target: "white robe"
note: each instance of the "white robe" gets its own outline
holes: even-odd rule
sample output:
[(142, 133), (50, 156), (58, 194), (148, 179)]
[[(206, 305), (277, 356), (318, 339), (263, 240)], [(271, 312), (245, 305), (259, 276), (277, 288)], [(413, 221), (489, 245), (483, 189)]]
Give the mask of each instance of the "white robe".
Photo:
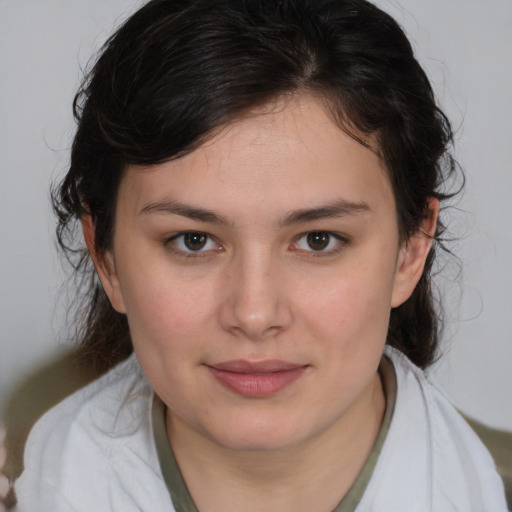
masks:
[[(138, 512), (176, 512), (161, 473), (153, 435), (151, 408), (153, 393), (142, 373), (135, 357), (131, 356), (127, 361), (57, 405), (38, 421), (28, 439), (25, 454), (25, 469), (15, 487), (19, 503), (17, 512), (89, 512), (93, 511)], [(493, 460), (478, 438), (440, 391), (430, 384), (421, 371), (397, 351), (387, 348), (386, 352), (392, 359), (397, 375), (397, 393), (394, 414), (374, 472), (356, 512), (507, 512), (502, 481), (495, 470)]]

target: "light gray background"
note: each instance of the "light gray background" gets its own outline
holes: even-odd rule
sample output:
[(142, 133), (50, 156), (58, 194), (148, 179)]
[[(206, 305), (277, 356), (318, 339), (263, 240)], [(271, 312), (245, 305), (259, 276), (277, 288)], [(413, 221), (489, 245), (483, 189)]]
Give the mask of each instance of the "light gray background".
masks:
[[(467, 189), (457, 211), (451, 213), (456, 235), (464, 237), (452, 247), (464, 263), (462, 276), (455, 276), (456, 269), (444, 275), (440, 285), (446, 287), (449, 310), (443, 361), (430, 374), (459, 407), (488, 424), (512, 429), (512, 198), (512, 0), (380, 0), (376, 3), (400, 20), (412, 40), (418, 56), (433, 81), (437, 95), (457, 130), (457, 156), (467, 172)], [(74, 127), (71, 115), (71, 102), (80, 79), (80, 69), (118, 23), (142, 1), (129, 0), (0, 0), (0, 329), (0, 406), (8, 388), (40, 360), (45, 360), (64, 345), (66, 336), (65, 291), (62, 287), (63, 274), (53, 241), (54, 222), (49, 207), (49, 184), (65, 172)]]

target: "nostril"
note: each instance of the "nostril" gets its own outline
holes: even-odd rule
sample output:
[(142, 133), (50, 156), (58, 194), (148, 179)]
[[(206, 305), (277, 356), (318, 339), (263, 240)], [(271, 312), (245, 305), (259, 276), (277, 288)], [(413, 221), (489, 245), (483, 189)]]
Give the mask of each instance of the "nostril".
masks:
[(280, 332), (289, 328), (292, 316), (291, 311), (285, 305), (274, 299), (259, 303), (239, 302), (235, 302), (223, 304), (220, 313), (220, 322), (223, 328), (233, 334), (239, 337), (244, 337), (253, 341), (264, 340), (277, 335)]
[(228, 278), (223, 280), (221, 291), (220, 310), (219, 317), (222, 328), (234, 335), (256, 341), (266, 339), (276, 335), (281, 331), (288, 328), (292, 316), (288, 303), (288, 298), (276, 264), (270, 253), (252, 250), (238, 256), (236, 261), (232, 262)]

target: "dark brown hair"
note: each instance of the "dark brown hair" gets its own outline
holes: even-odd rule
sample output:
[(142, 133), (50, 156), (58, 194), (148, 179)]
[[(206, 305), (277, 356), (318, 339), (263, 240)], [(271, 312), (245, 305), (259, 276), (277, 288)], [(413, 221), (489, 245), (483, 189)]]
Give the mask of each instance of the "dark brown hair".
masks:
[[(84, 213), (90, 213), (96, 228), (95, 245), (100, 252), (108, 250), (112, 241), (117, 190), (123, 171), (128, 164), (155, 164), (184, 155), (200, 145), (217, 128), (284, 94), (307, 92), (322, 97), (339, 126), (364, 144), (370, 136), (377, 141), (378, 151), (386, 166), (394, 190), (402, 241), (417, 231), (428, 210), (428, 198), (446, 199), (443, 185), (456, 166), (448, 151), (453, 138), (449, 122), (437, 106), (428, 78), (414, 57), (411, 45), (398, 24), (388, 15), (365, 0), (152, 0), (128, 19), (106, 43), (75, 99), (74, 109), (78, 127), (73, 146), (69, 171), (52, 197), (58, 218), (57, 237), (77, 273), (83, 277), (82, 290), (86, 303), (81, 313), (78, 336), (84, 356), (101, 372), (127, 356), (132, 351), (127, 320), (112, 308), (95, 274), (85, 247), (77, 239), (77, 222)], [(404, 353), (421, 368), (429, 365), (435, 357), (440, 329), (431, 289), (431, 268), (439, 241), (435, 241), (419, 283), (409, 301), (392, 311), (387, 342)], [(444, 229), (440, 221), (435, 240)]]

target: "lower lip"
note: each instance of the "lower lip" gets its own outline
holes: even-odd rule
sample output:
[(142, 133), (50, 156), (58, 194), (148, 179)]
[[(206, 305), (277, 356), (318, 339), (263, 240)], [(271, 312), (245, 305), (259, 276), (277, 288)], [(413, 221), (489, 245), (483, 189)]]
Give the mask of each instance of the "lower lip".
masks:
[(222, 370), (208, 366), (208, 368), (215, 378), (224, 386), (230, 390), (238, 394), (249, 397), (266, 397), (277, 393), (285, 388), (301, 377), (307, 367), (300, 367), (279, 371), (264, 373), (241, 373)]

